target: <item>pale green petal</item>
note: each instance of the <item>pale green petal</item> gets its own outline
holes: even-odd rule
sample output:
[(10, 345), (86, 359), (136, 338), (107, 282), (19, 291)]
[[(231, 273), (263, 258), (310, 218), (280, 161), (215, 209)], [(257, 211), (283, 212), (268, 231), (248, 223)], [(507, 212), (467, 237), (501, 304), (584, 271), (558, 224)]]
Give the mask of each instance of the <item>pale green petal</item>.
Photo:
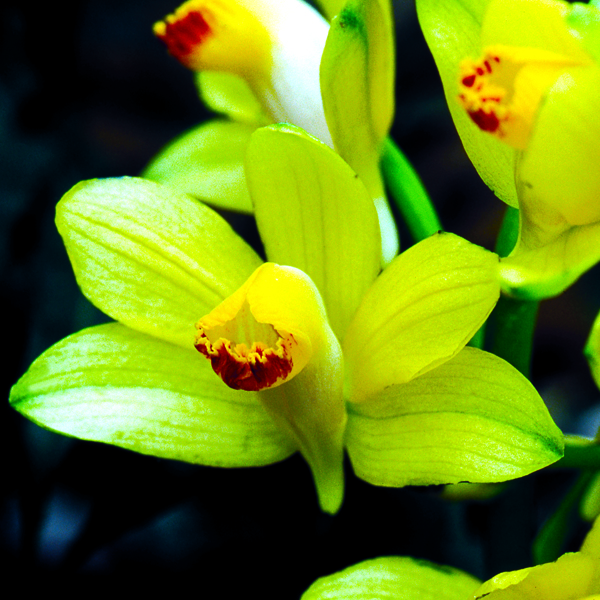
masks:
[(232, 73), (213, 71), (203, 71), (195, 74), (196, 85), (202, 99), (208, 107), (214, 111), (228, 116), (235, 121), (253, 126), (260, 126), (268, 124), (270, 120), (264, 111), (260, 103), (244, 79)]
[(382, 273), (366, 294), (348, 330), (343, 346), (350, 383), (350, 401), (361, 402), (389, 385), (406, 382), (448, 360), (464, 346), (484, 322), (498, 300), (499, 286), (497, 279), (498, 259), (496, 255), (453, 234), (440, 233), (424, 240), (403, 253)]
[(474, 594), (474, 599), (479, 600), (485, 598), (489, 600), (550, 600), (583, 599), (590, 594), (599, 591), (591, 589), (591, 579), (594, 565), (594, 561), (581, 553), (568, 553), (561, 556), (556, 562), (539, 565), (534, 567), (500, 574), (483, 584)]
[(530, 249), (520, 244), (510, 256), (500, 260), (500, 280), (503, 290), (513, 296), (525, 299), (542, 299), (560, 294), (583, 274), (600, 260), (600, 223), (597, 224), (570, 228), (552, 241), (541, 247)]
[(293, 452), (293, 448), (268, 415), (253, 392), (234, 391), (225, 385), (213, 372), (208, 361), (193, 349), (188, 351), (115, 323), (80, 331), (58, 343), (39, 357), (11, 391), (10, 402), (23, 415), (45, 428), (78, 438), (108, 443), (146, 454), (206, 465), (233, 467), (265, 465), (281, 460)]
[(324, 327), (327, 337), (323, 344), (322, 349), (302, 371), (299, 375), (279, 386), (261, 391), (260, 398), (280, 428), (293, 440), (311, 468), (321, 509), (330, 514), (337, 513), (342, 503), (344, 494), (344, 472), (343, 468), (344, 448), (344, 433), (347, 419), (343, 398), (343, 360), (338, 341), (329, 327)]
[(483, 18), (489, 0), (417, 0), (417, 9), (420, 24), (441, 76), (449, 109), (466, 151), (482, 179), (494, 192), (498, 197), (511, 206), (518, 207), (517, 194), (514, 176), (517, 151), (493, 137), (482, 132), (473, 122), (458, 102), (459, 65), (464, 58), (478, 59), (482, 54), (482, 47), (480, 35)]
[(381, 227), (383, 260), (382, 264), (387, 265), (398, 252), (398, 236), (393, 217), (385, 195), (379, 165), (383, 142), (387, 136), (392, 122), (394, 109), (394, 51), (393, 26), (389, 0), (350, 0), (337, 17), (333, 19), (321, 61), (320, 76), (324, 110), (328, 126), (335, 148), (360, 177), (375, 202)]
[(249, 139), (256, 127), (224, 120), (213, 120), (191, 129), (165, 147), (152, 160), (142, 174), (143, 177), (168, 185), (180, 192), (187, 193), (218, 208), (243, 212), (252, 212), (252, 203), (249, 196), (245, 179), (243, 163), (246, 149)]
[(483, 47), (498, 44), (509, 46), (541, 49), (587, 62), (588, 58), (581, 46), (580, 42), (567, 27), (565, 20), (569, 11), (568, 3), (555, 0), (491, 0), (486, 11), (481, 34)]
[(342, 156), (360, 175), (363, 164), (380, 155), (382, 143), (388, 134), (392, 122), (394, 110), (394, 73), (395, 65), (393, 27), (390, 0), (351, 0), (332, 22), (321, 62), (321, 86), (326, 119), (336, 148)]
[(570, 10), (566, 20), (567, 24), (578, 38), (587, 52), (591, 54), (596, 62), (600, 62), (600, 11), (596, 2), (596, 7), (591, 6), (592, 3), (585, 5), (579, 2), (570, 6)]
[(301, 600), (368, 600), (379, 599), (402, 600), (468, 600), (480, 584), (478, 579), (458, 569), (408, 557), (390, 556), (365, 561), (336, 573), (319, 579), (302, 595)]
[(356, 474), (370, 483), (386, 486), (424, 485), (462, 482), (497, 482), (520, 477), (542, 468), (558, 460), (563, 454), (562, 434), (552, 420), (542, 400), (528, 380), (502, 359), (474, 348), (466, 347), (452, 360), (404, 385), (391, 386), (362, 404), (348, 404), (347, 448)]
[(600, 222), (600, 170), (597, 165), (600, 154), (600, 128), (598, 94), (600, 87), (600, 68), (596, 66), (573, 67), (566, 71), (549, 91), (538, 114), (535, 127), (528, 147), (519, 166), (518, 179), (524, 188), (521, 197), (522, 209), (534, 211), (537, 207), (529, 204), (537, 201), (555, 210), (571, 225), (585, 225)]
[(84, 294), (99, 308), (113, 318), (133, 328), (188, 348), (193, 344), (195, 322), (243, 284), (261, 262), (252, 249), (236, 235), (227, 223), (211, 209), (188, 196), (175, 193), (168, 187), (143, 179), (123, 178), (82, 182), (70, 190), (57, 205), (56, 224), (65, 244), (78, 282)]
[(317, 286), (324, 300), (333, 330), (341, 338), (366, 291), (374, 280), (379, 270), (380, 244), (376, 211), (364, 186), (344, 161), (331, 149), (299, 128), (288, 125), (280, 125), (258, 130), (252, 137), (248, 150), (246, 165), (247, 175), (258, 226), (268, 259), (279, 264), (295, 266), (308, 274)]

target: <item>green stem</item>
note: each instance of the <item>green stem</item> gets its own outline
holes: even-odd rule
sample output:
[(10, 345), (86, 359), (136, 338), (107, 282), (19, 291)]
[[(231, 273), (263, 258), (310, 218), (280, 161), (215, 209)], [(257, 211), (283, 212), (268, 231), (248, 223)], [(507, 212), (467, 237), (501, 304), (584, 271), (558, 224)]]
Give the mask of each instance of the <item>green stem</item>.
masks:
[(541, 564), (551, 562), (555, 560), (561, 555), (564, 542), (569, 526), (569, 522), (573, 508), (578, 504), (586, 490), (594, 475), (593, 471), (585, 471), (580, 473), (577, 479), (563, 499), (558, 508), (554, 513), (546, 522), (538, 535), (534, 541), (532, 549), (534, 564)]
[(600, 471), (600, 445), (594, 444), (587, 444), (583, 445), (577, 444), (571, 444), (567, 441), (565, 445), (563, 458), (562, 458), (551, 466), (553, 468), (575, 468), (583, 470)]
[[(501, 296), (491, 316), (486, 334), (488, 342), (487, 346), (493, 353), (507, 361), (527, 377), (529, 377), (533, 342), (533, 337), (539, 305), (537, 301), (522, 300)], [(502, 257), (507, 256), (512, 250), (517, 240), (519, 223), (518, 210), (508, 207), (505, 216), (496, 244), (496, 252)]]
[(392, 140), (388, 138), (385, 143), (381, 164), (383, 175), (391, 198), (405, 221), (413, 239), (417, 242), (428, 237), (441, 230), (442, 226), (436, 211), (418, 175), (407, 158)]

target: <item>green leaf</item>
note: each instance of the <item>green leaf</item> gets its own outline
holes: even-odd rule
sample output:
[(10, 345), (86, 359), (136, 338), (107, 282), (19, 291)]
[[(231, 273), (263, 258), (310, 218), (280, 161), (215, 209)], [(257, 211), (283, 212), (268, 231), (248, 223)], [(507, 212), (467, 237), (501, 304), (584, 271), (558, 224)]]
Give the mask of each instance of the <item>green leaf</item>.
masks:
[(143, 179), (124, 178), (82, 182), (70, 190), (57, 205), (56, 224), (63, 239), (79, 285), (89, 300), (111, 317), (135, 329), (188, 348), (193, 344), (195, 322), (241, 286), (261, 263), (260, 259), (220, 216), (208, 207), (188, 196), (177, 194), (165, 186)]
[(61, 341), (39, 357), (11, 391), (10, 402), (16, 410), (42, 427), (74, 437), (107, 443), (150, 455), (207, 465), (231, 467), (266, 465), (283, 459), (294, 451), (292, 444), (277, 427), (258, 400), (256, 393), (235, 391), (226, 386), (213, 372), (208, 361), (193, 349), (187, 350), (134, 331), (119, 324), (112, 323), (84, 330)]
[(366, 189), (356, 175), (336, 153), (319, 141), (298, 128), (288, 125), (279, 125), (258, 130), (253, 136), (248, 149), (246, 168), (249, 187), (254, 204), (257, 223), (268, 259), (279, 264), (295, 266), (309, 275), (321, 292), (333, 330), (341, 340), (362, 298), (379, 271), (380, 249), (377, 215)]
[(450, 361), (403, 385), (391, 386), (362, 404), (348, 404), (347, 448), (356, 474), (370, 483), (386, 486), (422, 485), (467, 482), (498, 482), (523, 476), (557, 461), (563, 455), (563, 440), (561, 432), (552, 420), (541, 398), (528, 380), (506, 362), (493, 355), (468, 346)]
[(467, 600), (480, 585), (480, 581), (474, 577), (457, 569), (407, 557), (391, 556), (364, 561), (339, 572), (319, 579), (302, 595), (301, 600), (371, 600), (375, 598), (394, 600)]
[(422, 241), (400, 255), (385, 269), (366, 294), (348, 330), (343, 346), (350, 382), (350, 401), (361, 402), (388, 386), (406, 382), (448, 360), (459, 352), (484, 322), (498, 300), (500, 290), (497, 280), (498, 259), (496, 255), (453, 234), (440, 233)]
[(228, 121), (214, 120), (193, 128), (176, 139), (160, 151), (152, 160), (142, 174), (143, 177), (168, 185), (180, 192), (186, 193), (219, 208), (249, 213), (253, 211), (245, 180), (243, 163), (247, 145), (251, 135), (257, 127)]

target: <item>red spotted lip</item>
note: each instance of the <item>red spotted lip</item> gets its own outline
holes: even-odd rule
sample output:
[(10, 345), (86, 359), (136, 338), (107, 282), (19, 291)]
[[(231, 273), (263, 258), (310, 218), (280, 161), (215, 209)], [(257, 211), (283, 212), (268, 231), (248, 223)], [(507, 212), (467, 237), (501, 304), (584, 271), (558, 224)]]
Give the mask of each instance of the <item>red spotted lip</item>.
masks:
[(212, 34), (211, 28), (200, 12), (195, 11), (191, 11), (181, 18), (173, 22), (165, 21), (165, 29), (164, 33), (158, 33), (157, 36), (167, 47), (169, 53), (185, 65), (188, 61), (188, 57), (195, 52), (200, 45)]
[(220, 340), (214, 344), (209, 341), (205, 333), (201, 333), (195, 346), (197, 350), (210, 360), (214, 371), (232, 389), (248, 391), (258, 391), (271, 387), (277, 382), (288, 377), (293, 368), (293, 361), (288, 352), (285, 344), (278, 345), (278, 349), (268, 348), (257, 348), (247, 356), (241, 356), (231, 348), (231, 342)]

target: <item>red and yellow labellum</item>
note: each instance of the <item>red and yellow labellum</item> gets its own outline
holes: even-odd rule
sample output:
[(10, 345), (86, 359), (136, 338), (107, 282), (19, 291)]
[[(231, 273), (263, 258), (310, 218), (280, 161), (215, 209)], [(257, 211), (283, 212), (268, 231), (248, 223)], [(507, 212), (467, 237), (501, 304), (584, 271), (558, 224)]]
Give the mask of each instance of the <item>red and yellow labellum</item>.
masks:
[(204, 326), (202, 320), (197, 324), (198, 330), (195, 347), (211, 362), (213, 369), (230, 388), (248, 391), (257, 391), (283, 383), (292, 373), (294, 364), (293, 355), (297, 343), (292, 334), (281, 334), (272, 325), (257, 322), (253, 315), (246, 300), (233, 319), (218, 325)]
[(568, 67), (577, 64), (576, 60), (546, 50), (533, 48), (521, 48), (500, 45), (487, 48), (479, 60), (466, 59), (461, 64), (459, 82), (459, 101), (472, 120), (481, 130), (492, 134), (502, 141), (519, 150), (524, 150), (528, 145), (536, 115), (543, 97), (549, 88)]
[(195, 71), (210, 70), (231, 72), (251, 80), (256, 77), (267, 77), (269, 72), (271, 57), (271, 42), (269, 34), (255, 14), (240, 1), (230, 0), (190, 0), (182, 5), (172, 14), (154, 25), (154, 34), (165, 43), (169, 52), (185, 66)]
[(230, 388), (248, 391), (259, 391), (277, 386), (291, 379), (301, 372), (319, 345), (320, 329), (325, 316), (323, 305), (314, 285), (304, 273), (295, 268), (266, 263), (257, 269), (242, 287), (225, 300), (210, 313), (198, 321), (195, 346), (211, 363), (214, 371)]

